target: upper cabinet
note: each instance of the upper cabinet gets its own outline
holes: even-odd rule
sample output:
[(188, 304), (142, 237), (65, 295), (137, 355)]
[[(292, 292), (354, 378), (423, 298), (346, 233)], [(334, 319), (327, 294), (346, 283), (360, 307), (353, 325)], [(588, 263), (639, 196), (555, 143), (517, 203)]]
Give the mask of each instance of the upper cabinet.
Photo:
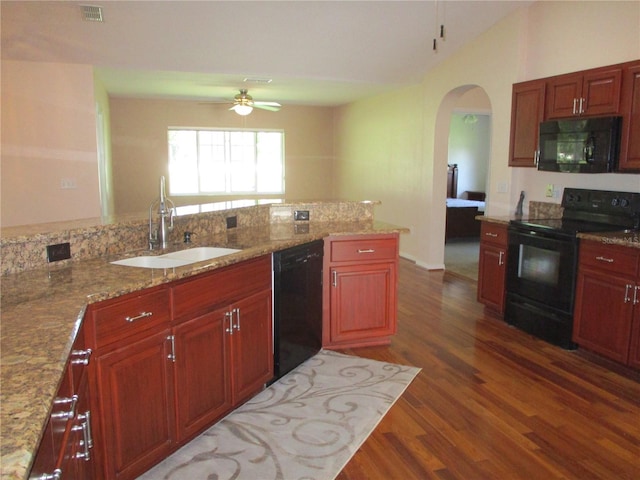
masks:
[(622, 126), (621, 146), (619, 157), (618, 171), (640, 171), (640, 61), (632, 63), (624, 72), (622, 90), (623, 119)]
[(512, 108), (511, 125), (509, 166), (535, 167), (538, 147), (539, 124), (544, 120), (545, 80), (534, 80), (513, 85), (512, 98)]
[(509, 165), (515, 167), (537, 167), (539, 125), (542, 121), (580, 116), (622, 116), (622, 132), (620, 142), (619, 158), (615, 168), (616, 172), (640, 172), (640, 60), (621, 64), (519, 83), (513, 85)]
[(613, 115), (619, 113), (621, 87), (622, 67), (613, 68), (597, 69), (584, 72), (553, 77), (547, 80), (547, 108), (546, 119), (552, 119), (579, 116), (590, 116), (611, 114)]

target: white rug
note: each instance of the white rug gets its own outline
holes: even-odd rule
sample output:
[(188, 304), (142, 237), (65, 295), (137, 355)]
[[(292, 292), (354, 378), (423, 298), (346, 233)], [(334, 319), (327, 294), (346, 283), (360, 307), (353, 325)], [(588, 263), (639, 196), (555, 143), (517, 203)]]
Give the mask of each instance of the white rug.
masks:
[(419, 372), (418, 368), (380, 362), (323, 350), (222, 420), (139, 478), (147, 480), (169, 479), (174, 480), (329, 480), (334, 479)]

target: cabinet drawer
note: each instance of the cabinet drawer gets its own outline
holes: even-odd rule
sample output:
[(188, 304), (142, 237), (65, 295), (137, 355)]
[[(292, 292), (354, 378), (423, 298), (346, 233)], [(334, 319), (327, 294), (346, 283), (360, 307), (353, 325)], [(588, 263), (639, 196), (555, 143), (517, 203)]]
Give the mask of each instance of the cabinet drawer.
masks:
[(580, 247), (580, 266), (594, 267), (600, 270), (606, 271), (622, 275), (636, 276), (638, 273), (638, 260), (640, 256), (640, 250), (612, 245), (606, 245), (598, 242), (582, 241)]
[(481, 224), (481, 234), (480, 241), (493, 244), (500, 246), (506, 247), (508, 238), (507, 237), (507, 226), (505, 225), (487, 222), (483, 221)]
[(397, 240), (390, 238), (372, 238), (370, 239), (365, 238), (356, 240), (331, 240), (330, 262), (348, 262), (355, 261), (362, 262), (382, 260), (395, 260), (398, 253), (398, 249)]
[(91, 307), (91, 326), (88, 330), (92, 332), (87, 343), (92, 343), (94, 348), (99, 348), (130, 337), (146, 330), (168, 324), (170, 319), (170, 307), (168, 291), (166, 288), (143, 291), (123, 296), (113, 300), (108, 300)]
[(178, 320), (190, 318), (195, 315), (207, 312), (222, 305), (227, 304), (252, 293), (258, 291), (271, 289), (271, 259), (270, 254), (262, 257), (212, 271), (185, 281), (172, 288), (173, 316)]

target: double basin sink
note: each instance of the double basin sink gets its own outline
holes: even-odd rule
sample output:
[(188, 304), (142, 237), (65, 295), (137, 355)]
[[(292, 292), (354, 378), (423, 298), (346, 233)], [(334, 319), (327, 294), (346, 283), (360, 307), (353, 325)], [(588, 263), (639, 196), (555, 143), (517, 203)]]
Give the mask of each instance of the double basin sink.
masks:
[(180, 267), (194, 263), (208, 260), (242, 251), (238, 249), (215, 247), (198, 247), (155, 256), (146, 255), (127, 258), (111, 262), (112, 264), (135, 267), (146, 268), (164, 269)]

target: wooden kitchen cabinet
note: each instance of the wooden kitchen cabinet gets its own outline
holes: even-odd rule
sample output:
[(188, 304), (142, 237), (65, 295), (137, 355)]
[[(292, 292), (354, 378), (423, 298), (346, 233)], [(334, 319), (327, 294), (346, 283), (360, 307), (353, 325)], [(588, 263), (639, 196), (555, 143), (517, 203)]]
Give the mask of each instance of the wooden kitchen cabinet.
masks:
[(169, 290), (165, 287), (155, 287), (95, 304), (90, 306), (85, 316), (87, 345), (94, 350), (94, 360), (90, 369), (92, 384), (96, 385), (95, 402), (93, 406), (97, 472), (99, 478), (121, 479), (134, 478), (171, 452), (175, 439), (173, 389), (173, 371), (171, 358)]
[(623, 114), (621, 144), (620, 152), (617, 170), (621, 172), (640, 172), (640, 61), (636, 61), (631, 63), (623, 69), (622, 113)]
[(271, 290), (271, 261), (268, 255), (159, 287), (151, 288), (91, 306), (86, 317), (89, 342), (96, 350), (94, 380), (97, 386), (96, 404), (100, 413), (95, 436), (100, 445), (100, 478), (133, 479), (177, 449), (262, 388), (273, 377)]
[(546, 119), (552, 119), (579, 116), (614, 115), (618, 113), (620, 109), (622, 74), (622, 68), (617, 66), (599, 68), (577, 73), (556, 76), (547, 79), (546, 106)]
[(173, 371), (171, 360), (170, 329), (165, 329), (152, 334), (148, 338), (125, 345), (97, 358), (97, 380), (100, 394), (104, 476), (112, 479), (134, 478), (168, 455), (172, 450), (176, 440), (174, 424)]
[(323, 346), (341, 348), (371, 345), (388, 344), (397, 327), (397, 292), (398, 234), (378, 235), (336, 236), (325, 239), (323, 279)]
[(231, 369), (232, 398), (234, 407), (241, 404), (258, 391), (273, 377), (273, 363), (271, 307), (271, 289), (257, 293), (233, 304), (230, 309), (231, 315), (236, 317), (233, 323), (233, 334), (229, 335), (231, 359), (230, 363)]
[(29, 479), (53, 478), (57, 471), (61, 478), (72, 480), (89, 480), (96, 478), (94, 470), (92, 426), (92, 417), (89, 404), (90, 393), (87, 369), (92, 351), (85, 349), (84, 332), (81, 326), (78, 332), (59, 388), (53, 403), (52, 411), (32, 466)]
[(215, 311), (182, 323), (175, 328), (176, 368), (181, 374), (176, 375), (177, 417), (178, 439), (185, 439), (193, 436), (232, 408), (229, 376), (224, 374), (229, 370), (227, 349), (225, 345), (226, 312)]
[(483, 221), (481, 225), (481, 233), (479, 255), (479, 267), (477, 291), (477, 301), (503, 315), (504, 311), (506, 292), (505, 284), (506, 278), (507, 246), (508, 246), (507, 225), (500, 224)]
[(509, 166), (520, 167), (535, 167), (538, 148), (539, 125), (544, 119), (545, 93), (546, 83), (543, 79), (513, 84), (512, 97), (511, 128), (510, 143)]
[(590, 241), (581, 241), (580, 254), (577, 281), (573, 333), (573, 340), (580, 346), (623, 364), (639, 368), (638, 355), (638, 340), (640, 317), (640, 250)]

